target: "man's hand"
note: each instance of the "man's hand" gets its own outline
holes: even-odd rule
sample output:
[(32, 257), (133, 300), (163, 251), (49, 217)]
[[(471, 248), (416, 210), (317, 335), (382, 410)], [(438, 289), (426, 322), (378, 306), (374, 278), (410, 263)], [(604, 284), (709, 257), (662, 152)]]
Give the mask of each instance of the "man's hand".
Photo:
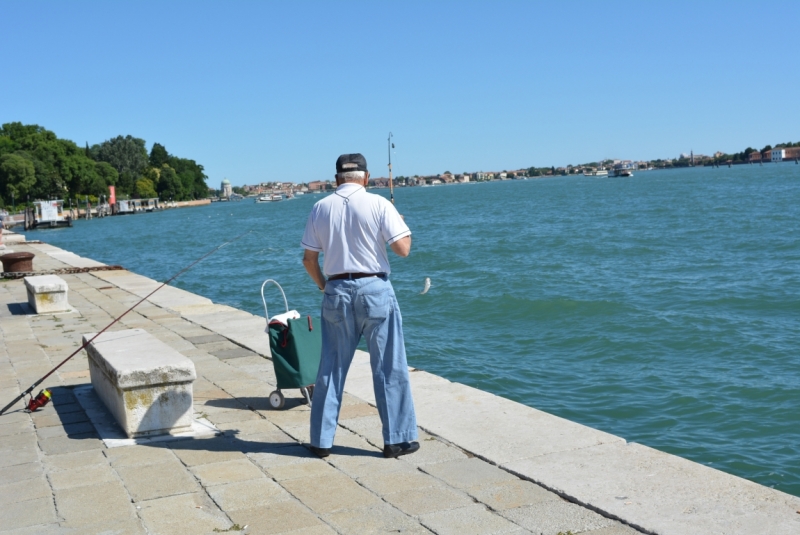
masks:
[(317, 285), (320, 290), (324, 290), (327, 281), (326, 280), (319, 266), (319, 252), (318, 252), (307, 249), (304, 251), (303, 264), (306, 270), (312, 279)]

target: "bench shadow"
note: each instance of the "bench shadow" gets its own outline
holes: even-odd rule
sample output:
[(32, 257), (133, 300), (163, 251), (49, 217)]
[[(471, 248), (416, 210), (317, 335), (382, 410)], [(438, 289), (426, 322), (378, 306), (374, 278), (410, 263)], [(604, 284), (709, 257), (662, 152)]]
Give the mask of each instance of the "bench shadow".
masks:
[[(277, 442), (248, 440), (247, 435), (240, 435), (238, 429), (228, 429), (215, 436), (203, 437), (175, 437), (139, 443), (135, 445), (176, 450), (198, 450), (214, 452), (236, 452), (246, 454), (261, 453), (300, 458), (317, 458), (303, 442)], [(51, 401), (46, 406), (35, 411), (32, 416), (34, 420), (56, 414), (69, 440), (103, 440), (100, 434), (73, 391), (74, 387), (81, 387), (87, 385), (51, 386)], [(380, 451), (347, 446), (334, 445), (331, 449), (332, 454), (342, 456), (383, 457)], [(207, 401), (209, 405), (227, 408), (248, 409), (241, 403), (233, 398)], [(113, 421), (119, 433), (125, 434), (103, 404), (106, 422)], [(287, 398), (285, 408), (302, 405), (305, 400)], [(242, 399), (257, 406), (261, 401), (268, 406), (268, 399), (254, 397)], [(27, 398), (18, 402), (27, 406)], [(26, 409), (20, 406), (19, 411)]]
[(289, 410), (307, 404), (305, 399), (301, 393), (299, 397), (285, 397), (285, 403), (283, 409), (273, 409), (269, 402), (269, 397), (253, 396), (247, 396), (236, 398), (227, 398), (206, 400), (205, 404), (213, 407), (220, 408), (244, 410)]
[(21, 302), (19, 303), (7, 303), (7, 307), (9, 312), (12, 316), (31, 315), (36, 314), (27, 302)]

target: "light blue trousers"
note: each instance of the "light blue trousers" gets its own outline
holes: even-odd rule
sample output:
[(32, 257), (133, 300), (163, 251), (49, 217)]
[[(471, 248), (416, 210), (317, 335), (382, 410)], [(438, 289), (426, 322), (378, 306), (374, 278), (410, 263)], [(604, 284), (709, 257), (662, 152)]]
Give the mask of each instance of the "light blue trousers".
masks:
[(362, 279), (329, 281), (326, 285), (322, 306), (322, 354), (313, 396), (310, 425), (310, 442), (314, 447), (332, 448), (338, 420), (346, 377), (358, 344), (363, 335), (369, 349), (376, 403), (382, 424), (383, 437), (385, 444), (394, 444), (417, 439), (417, 427), (410, 385), (402, 328), (402, 319), (391, 283), (384, 277), (367, 277)]

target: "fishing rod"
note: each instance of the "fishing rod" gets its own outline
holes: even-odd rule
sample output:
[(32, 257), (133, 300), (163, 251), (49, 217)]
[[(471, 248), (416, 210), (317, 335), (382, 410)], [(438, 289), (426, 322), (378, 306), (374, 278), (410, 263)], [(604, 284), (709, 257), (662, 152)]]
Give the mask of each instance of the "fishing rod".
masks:
[(389, 161), (388, 165), (389, 171), (389, 178), (390, 196), (390, 200), (394, 206), (393, 185), (392, 174), (391, 153), (391, 149), (395, 147), (391, 140), (393, 136), (390, 131), (389, 136), (387, 141), (388, 147), (388, 153)]
[(174, 275), (136, 303), (82, 345), (46, 374), (34, 383), (26, 390), (19, 395), (7, 405), (0, 410), (0, 416), (3, 414), (15, 404), (29, 394), (39, 385), (63, 365), (87, 346), (131, 311), (158, 291), (203, 260), (210, 256), (222, 248), (242, 238), (255, 230), (252, 229), (216, 247)]

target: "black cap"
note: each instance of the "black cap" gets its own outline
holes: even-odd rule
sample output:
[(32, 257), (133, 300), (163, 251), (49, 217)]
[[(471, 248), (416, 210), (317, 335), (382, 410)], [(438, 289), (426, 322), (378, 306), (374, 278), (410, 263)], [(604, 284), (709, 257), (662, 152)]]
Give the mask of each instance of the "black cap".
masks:
[(356, 171), (368, 171), (366, 160), (363, 155), (359, 153), (353, 154), (343, 154), (337, 159), (336, 166), (337, 173)]

